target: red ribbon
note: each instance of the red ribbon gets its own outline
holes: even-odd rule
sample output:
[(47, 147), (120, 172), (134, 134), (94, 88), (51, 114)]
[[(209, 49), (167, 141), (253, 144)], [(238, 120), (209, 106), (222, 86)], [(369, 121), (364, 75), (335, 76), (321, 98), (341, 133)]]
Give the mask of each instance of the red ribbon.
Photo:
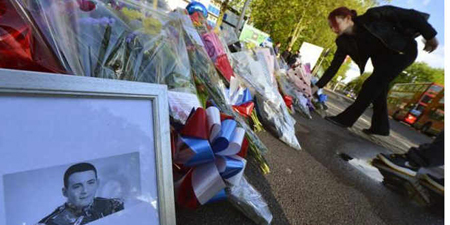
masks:
[(216, 60), (215, 65), (216, 67), (225, 79), (229, 82), (232, 76), (234, 76), (233, 70), (230, 64), (226, 54), (220, 56), (218, 56)]
[(252, 102), (248, 102), (240, 105), (236, 105), (232, 106), (234, 110), (240, 114), (241, 115), (245, 117), (247, 117), (251, 116), (252, 113), (254, 108), (254, 103)]
[(293, 97), (288, 95), (285, 95), (283, 98), (287, 107), (290, 108), (292, 108), (293, 101)]

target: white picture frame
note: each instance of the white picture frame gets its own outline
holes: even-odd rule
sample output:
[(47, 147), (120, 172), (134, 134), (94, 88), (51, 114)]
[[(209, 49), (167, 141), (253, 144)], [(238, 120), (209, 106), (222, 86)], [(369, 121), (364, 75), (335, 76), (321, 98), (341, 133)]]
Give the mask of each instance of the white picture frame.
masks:
[[(87, 161), (97, 167), (99, 183), (103, 185), (102, 193), (126, 196), (124, 210), (88, 223), (91, 224), (176, 225), (173, 186), (167, 86), (154, 84), (25, 71), (0, 69), (0, 225), (15, 225), (20, 220), (20, 225), (37, 224), (39, 219), (36, 215), (46, 216), (62, 204), (63, 173), (71, 165)], [(102, 183), (102, 179), (109, 182), (109, 186)], [(113, 177), (120, 173), (122, 178)]]

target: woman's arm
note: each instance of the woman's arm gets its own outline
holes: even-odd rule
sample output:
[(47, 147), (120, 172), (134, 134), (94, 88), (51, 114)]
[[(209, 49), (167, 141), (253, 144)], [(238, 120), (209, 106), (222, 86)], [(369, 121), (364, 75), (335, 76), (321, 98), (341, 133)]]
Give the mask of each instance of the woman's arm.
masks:
[(343, 49), (338, 47), (330, 66), (328, 68), (323, 75), (316, 84), (317, 87), (321, 88), (325, 86), (335, 75), (344, 61), (347, 55), (343, 50)]

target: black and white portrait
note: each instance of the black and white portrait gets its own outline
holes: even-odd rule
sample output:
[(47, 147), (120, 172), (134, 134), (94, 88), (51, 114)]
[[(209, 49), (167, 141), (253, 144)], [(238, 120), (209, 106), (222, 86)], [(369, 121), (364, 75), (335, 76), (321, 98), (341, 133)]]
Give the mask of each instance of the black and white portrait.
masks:
[(108, 198), (96, 197), (100, 182), (96, 167), (89, 163), (79, 163), (69, 167), (64, 174), (62, 191), (62, 195), (67, 198), (66, 202), (40, 221), (39, 224), (52, 225), (56, 225), (85, 224), (104, 217), (124, 209), (124, 203), (122, 199), (118, 198), (112, 199)]
[[(78, 163), (68, 166), (60, 166), (56, 167), (5, 175), (4, 177), (7, 217), (9, 224), (23, 224), (24, 211), (28, 214), (35, 219), (39, 211), (41, 218), (34, 224), (57, 225), (80, 225), (89, 223), (121, 211), (128, 207), (132, 207), (140, 202), (141, 191), (139, 153), (132, 153), (85, 162)], [(42, 214), (46, 209), (47, 213)], [(27, 183), (32, 185), (23, 185)]]
[(155, 155), (153, 114), (151, 101), (140, 99), (104, 98), (79, 97), (17, 96), (0, 96), (2, 125), (0, 131), (0, 225), (24, 225), (47, 224), (57, 225), (90, 224), (97, 225), (101, 224), (130, 225), (159, 224), (157, 169)]

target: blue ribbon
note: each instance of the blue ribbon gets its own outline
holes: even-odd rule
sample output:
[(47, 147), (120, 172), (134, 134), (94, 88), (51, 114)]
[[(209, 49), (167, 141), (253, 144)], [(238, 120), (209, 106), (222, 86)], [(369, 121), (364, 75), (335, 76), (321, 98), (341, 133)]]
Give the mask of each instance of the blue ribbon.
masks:
[(319, 102), (321, 102), (322, 103), (327, 101), (327, 95), (323, 94), (320, 94), (319, 97)]
[(215, 159), (214, 154), (208, 141), (203, 139), (193, 138), (181, 137), (181, 140), (194, 152), (194, 156), (187, 162), (186, 161), (185, 166), (190, 167), (210, 162), (213, 162)]
[(225, 189), (223, 189), (219, 192), (206, 203), (207, 204), (216, 202), (221, 201), (227, 199), (227, 195), (226, 194)]
[(243, 98), (241, 102), (241, 104), (242, 104), (252, 101), (252, 97), (250, 92), (248, 88), (246, 88), (243, 93)]
[(221, 128), (221, 130), (218, 136), (213, 142), (212, 148), (215, 153), (225, 150), (228, 146), (233, 134), (235, 129), (237, 125), (236, 121), (231, 119), (227, 119), (227, 120), (222, 121)]
[(246, 88), (243, 92), (243, 94), (241, 98), (239, 98), (235, 105), (237, 105), (238, 106), (246, 103), (252, 101), (253, 98), (252, 97), (250, 92), (248, 88)]
[(244, 163), (242, 161), (229, 157), (221, 157), (225, 160), (226, 166), (225, 171), (219, 174), (225, 179), (228, 179), (234, 176), (240, 172), (244, 167)]

